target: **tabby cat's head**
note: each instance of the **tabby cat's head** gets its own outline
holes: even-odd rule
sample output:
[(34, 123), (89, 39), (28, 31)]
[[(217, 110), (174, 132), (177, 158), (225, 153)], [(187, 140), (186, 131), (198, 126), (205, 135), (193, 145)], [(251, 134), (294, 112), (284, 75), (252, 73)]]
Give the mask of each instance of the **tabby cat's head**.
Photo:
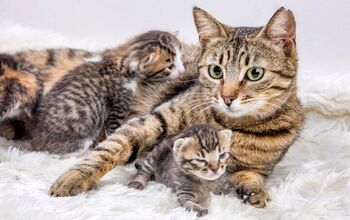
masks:
[(224, 130), (218, 131), (206, 126), (195, 127), (195, 131), (191, 135), (179, 138), (174, 143), (173, 148), (174, 156), (177, 166), (182, 170), (195, 176), (205, 180), (214, 180), (220, 177), (225, 172), (230, 149), (232, 130)]
[(286, 102), (290, 96), (295, 94), (296, 90), (296, 72), (297, 68), (296, 37), (296, 25), (292, 11), (281, 8), (276, 12), (265, 26), (253, 28), (243, 27), (232, 28), (220, 22), (205, 11), (194, 7), (193, 12), (195, 22), (199, 36), (202, 51), (199, 60), (198, 65), (200, 73), (200, 80), (205, 87), (210, 91), (213, 104), (216, 110), (227, 114), (232, 117), (245, 117), (264, 118), (270, 116)]
[(128, 63), (130, 71), (138, 74), (138, 76), (144, 79), (156, 79), (163, 78), (176, 79), (184, 73), (185, 69), (181, 57), (181, 43), (174, 35), (168, 32), (158, 31), (149, 31), (135, 37), (127, 43)]

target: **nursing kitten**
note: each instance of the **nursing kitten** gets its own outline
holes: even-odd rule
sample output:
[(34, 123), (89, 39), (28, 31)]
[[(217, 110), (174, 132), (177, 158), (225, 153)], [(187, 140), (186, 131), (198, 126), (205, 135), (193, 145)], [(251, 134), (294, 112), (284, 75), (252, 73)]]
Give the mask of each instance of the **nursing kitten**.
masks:
[[(179, 75), (178, 79), (166, 80), (161, 79), (157, 80), (146, 80), (139, 81), (142, 85), (137, 87), (135, 94), (131, 100), (129, 118), (140, 116), (149, 112), (159, 103), (164, 99), (168, 99), (173, 96), (179, 91), (183, 90), (193, 84), (198, 78), (196, 62), (200, 51), (198, 46), (182, 43), (180, 54), (186, 73)], [(67, 74), (76, 67), (84, 63), (98, 59), (110, 50), (94, 52), (84, 50), (68, 48), (61, 48), (55, 49), (54, 48), (41, 50), (28, 50), (9, 55), (14, 59), (22, 62), (29, 63), (37, 69), (42, 81), (43, 90), (42, 95), (46, 95), (54, 86), (58, 82)], [(13, 119), (0, 122), (0, 135), (9, 139), (16, 139), (29, 138), (27, 133), (28, 125), (31, 121), (31, 118), (23, 117), (18, 117)], [(101, 136), (100, 141), (105, 138), (104, 131), (101, 131)], [(32, 80), (31, 84), (36, 85), (36, 80)], [(22, 129), (17, 129), (19, 124)], [(181, 67), (181, 63), (176, 65)], [(180, 71), (184, 71), (182, 67)], [(175, 66), (175, 59), (173, 63)]]
[(129, 120), (101, 143), (81, 162), (75, 165), (54, 182), (50, 190), (51, 196), (70, 196), (92, 189), (101, 177), (117, 165), (121, 165), (127, 163), (132, 155), (141, 151), (146, 147), (167, 136), (179, 134), (186, 126), (197, 123), (208, 123), (220, 128), (232, 130), (232, 143), (230, 149), (230, 157), (227, 162), (227, 178), (242, 199), (256, 207), (265, 207), (270, 198), (264, 185), (264, 180), (273, 170), (275, 166), (283, 157), (300, 133), (304, 118), (303, 109), (297, 97), (297, 68), (296, 29), (295, 20), (292, 12), (283, 8), (279, 9), (264, 27), (253, 28), (243, 27), (232, 28), (220, 22), (203, 10), (195, 7), (193, 12), (201, 46), (201, 54), (198, 59), (199, 77), (199, 82), (176, 97), (161, 104), (145, 116)]
[(213, 127), (208, 125), (203, 124), (192, 126), (184, 130), (181, 134), (175, 137), (167, 139), (155, 147), (141, 164), (138, 165), (138, 172), (132, 182), (130, 182), (129, 187), (137, 189), (143, 189), (148, 181), (152, 178), (157, 182), (162, 183), (171, 188), (176, 193), (179, 203), (188, 210), (193, 210), (197, 212), (197, 216), (202, 216), (208, 213), (208, 210), (199, 204), (205, 201), (214, 190), (220, 185), (219, 178), (224, 174), (229, 156), (229, 152), (232, 132), (231, 130), (224, 130), (220, 131)]
[(42, 94), (43, 86), (43, 81), (41, 75), (37, 69), (30, 64), (6, 54), (0, 54), (0, 135), (12, 139), (17, 139), (25, 133), (24, 128), (28, 126), (24, 123), (31, 119), (34, 110)]
[(130, 102), (138, 86), (138, 82), (144, 80), (164, 80), (177, 78), (184, 70), (179, 53), (181, 45), (177, 38), (167, 32), (155, 31), (149, 31), (134, 38), (115, 49), (106, 51), (100, 61), (88, 62), (79, 66), (63, 77), (40, 101), (33, 119), (33, 126), (31, 130), (32, 144), (31, 150), (62, 154), (85, 149), (91, 145), (102, 129), (106, 130), (107, 134), (113, 132), (128, 116)]

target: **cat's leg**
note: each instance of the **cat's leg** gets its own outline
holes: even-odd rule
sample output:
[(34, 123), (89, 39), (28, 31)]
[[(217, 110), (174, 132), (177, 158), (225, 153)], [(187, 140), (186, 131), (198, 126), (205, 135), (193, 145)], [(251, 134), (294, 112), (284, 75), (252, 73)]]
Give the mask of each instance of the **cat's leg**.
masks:
[(199, 204), (198, 197), (198, 192), (195, 191), (195, 189), (188, 189), (188, 186), (186, 186), (186, 190), (183, 189), (182, 190), (180, 186), (176, 191), (176, 196), (177, 194), (179, 204), (187, 210), (192, 211), (190, 210), (197, 212), (197, 216), (200, 217), (208, 214), (208, 209)]
[(243, 200), (244, 204), (248, 202), (255, 207), (260, 208), (262, 208), (266, 206), (268, 201), (270, 201), (270, 198), (264, 184), (264, 177), (260, 174), (256, 172), (252, 171), (245, 170), (234, 173), (230, 176), (230, 180), (239, 197)]
[(171, 140), (170, 138), (168, 139), (163, 141), (159, 143), (155, 144), (151, 152), (148, 153), (145, 159), (141, 162), (137, 162), (135, 165), (138, 171), (136, 175), (133, 180), (129, 183), (129, 187), (141, 190), (145, 187), (147, 183), (151, 178), (151, 177), (155, 172), (158, 162), (160, 158), (161, 157), (170, 153), (171, 146), (169, 148), (169, 144), (171, 145)]

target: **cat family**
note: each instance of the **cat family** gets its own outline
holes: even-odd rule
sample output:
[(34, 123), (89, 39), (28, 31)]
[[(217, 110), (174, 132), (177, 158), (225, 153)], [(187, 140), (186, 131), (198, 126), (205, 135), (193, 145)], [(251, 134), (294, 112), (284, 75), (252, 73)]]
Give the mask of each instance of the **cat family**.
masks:
[(180, 205), (189, 210), (197, 211), (197, 216), (202, 216), (207, 214), (208, 210), (200, 204), (206, 200), (210, 192), (214, 192), (221, 184), (225, 182), (225, 172), (229, 156), (229, 150), (231, 142), (232, 131), (228, 129), (224, 130), (220, 130), (207, 124), (200, 124), (189, 127), (183, 130), (180, 135), (166, 139), (154, 147), (152, 151), (146, 156), (145, 160), (138, 164), (138, 170), (137, 174), (132, 182), (130, 182), (129, 187), (137, 189), (143, 189), (149, 180), (153, 179), (168, 186), (176, 193)]
[(256, 207), (265, 207), (269, 197), (263, 181), (273, 170), (299, 135), (303, 122), (303, 109), (297, 97), (297, 86), (296, 81), (297, 71), (296, 26), (292, 11), (281, 8), (276, 12), (264, 27), (230, 27), (220, 22), (204, 10), (195, 7), (193, 11), (194, 19), (199, 36), (201, 51), (198, 59), (199, 81), (175, 97), (162, 103), (145, 116), (134, 118), (130, 120), (117, 129), (102, 142), (81, 162), (72, 167), (54, 182), (50, 189), (50, 195), (55, 196), (71, 196), (94, 188), (101, 177), (116, 166), (127, 163), (132, 155), (137, 154), (160, 139), (165, 137), (179, 134), (186, 127), (196, 123), (207, 123), (222, 129), (230, 129), (232, 133), (232, 138), (226, 170), (227, 178), (242, 199)]
[[(192, 81), (189, 77), (184, 80), (167, 80), (175, 79), (184, 74), (184, 68), (181, 57), (181, 43), (170, 33), (158, 31), (149, 31), (130, 40), (116, 49), (103, 51), (99, 54), (70, 49), (62, 49), (42, 51), (33, 51), (17, 53), (10, 58), (20, 63), (29, 62), (34, 64), (41, 72), (37, 76), (43, 78), (41, 85), (42, 98), (39, 102), (33, 122), (34, 126), (30, 130), (33, 141), (31, 150), (43, 150), (55, 153), (65, 153), (75, 151), (86, 146), (90, 146), (101, 129), (105, 129), (108, 134), (119, 126), (128, 117), (143, 114), (155, 105), (162, 96), (170, 95)], [(192, 64), (191, 60), (196, 58), (190, 52), (191, 58), (187, 59), (186, 68)], [(109, 113), (108, 118), (103, 110), (108, 108)], [(32, 86), (37, 85), (36, 81), (31, 80)], [(8, 76), (3, 82), (11, 81)], [(21, 93), (22, 98), (29, 95)], [(103, 91), (106, 87), (110, 91)], [(83, 101), (86, 106), (81, 106)], [(93, 90), (94, 94), (90, 94)]]

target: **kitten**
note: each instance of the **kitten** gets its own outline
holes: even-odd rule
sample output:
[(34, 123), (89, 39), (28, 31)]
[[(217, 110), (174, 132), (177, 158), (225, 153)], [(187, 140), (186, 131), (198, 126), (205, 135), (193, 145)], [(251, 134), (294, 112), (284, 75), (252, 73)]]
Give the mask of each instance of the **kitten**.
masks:
[[(29, 63), (36, 68), (39, 75), (42, 81), (42, 95), (45, 96), (54, 86), (58, 82), (67, 74), (71, 72), (75, 68), (87, 62), (98, 59), (111, 50), (106, 50), (99, 52), (93, 52), (84, 50), (68, 48), (51, 49), (42, 50), (32, 50), (24, 51), (9, 55), (5, 55), (12, 59), (24, 63)], [(160, 104), (164, 99), (168, 99), (176, 94), (179, 90), (183, 90), (192, 85), (194, 81), (198, 80), (197, 68), (195, 64), (198, 57), (199, 51), (198, 46), (182, 43), (180, 54), (181, 54), (186, 73), (179, 75), (178, 79), (166, 80), (161, 79), (155, 80), (149, 80), (145, 79), (138, 82), (142, 86), (138, 86), (132, 99), (130, 105), (130, 110), (128, 119), (149, 113), (159, 102)], [(31, 121), (31, 117), (16, 117), (5, 122), (0, 120), (0, 135), (9, 139), (16, 137), (16, 139), (30, 138), (26, 131)], [(101, 130), (100, 141), (105, 139), (104, 129)], [(36, 85), (36, 80), (32, 80), (31, 84)], [(182, 65), (178, 64), (179, 68), (183, 71)], [(22, 125), (20, 129), (15, 129), (18, 125)], [(174, 59), (173, 64), (176, 64)]]
[(24, 122), (31, 119), (35, 107), (42, 94), (43, 86), (43, 81), (38, 70), (30, 64), (6, 54), (0, 54), (0, 125), (1, 123), (0, 135), (4, 136), (11, 139), (18, 139), (24, 134), (24, 127), (29, 126)]
[(198, 123), (207, 123), (225, 129), (229, 129), (233, 131), (230, 149), (230, 157), (227, 162), (227, 178), (243, 201), (259, 208), (265, 207), (270, 198), (264, 184), (265, 178), (270, 175), (276, 165), (283, 157), (298, 136), (302, 127), (304, 116), (303, 109), (297, 97), (297, 62), (296, 39), (296, 25), (292, 11), (281, 8), (276, 12), (265, 26), (256, 28), (240, 27), (233, 28), (223, 24), (205, 11), (195, 7), (193, 13), (201, 45), (201, 53), (198, 59), (199, 81), (177, 96), (159, 105), (147, 115), (129, 120), (101, 143), (82, 162), (75, 165), (54, 182), (50, 190), (51, 196), (70, 196), (92, 189), (101, 177), (117, 165), (121, 165), (130, 161), (131, 156), (153, 144), (164, 137), (179, 134), (185, 127)]
[(149, 31), (134, 38), (115, 49), (106, 51), (100, 59), (80, 65), (62, 78), (40, 101), (33, 119), (33, 125), (30, 134), (32, 138), (32, 150), (41, 151), (47, 151), (51, 153), (69, 153), (89, 148), (102, 129), (106, 130), (107, 134), (112, 133), (124, 120), (130, 113), (129, 107), (132, 97), (140, 84), (139, 81), (148, 80), (164, 80), (176, 78), (185, 71), (181, 61), (180, 49), (181, 45), (177, 38), (167, 32), (155, 31)]
[(204, 202), (207, 197), (220, 185), (219, 178), (223, 178), (229, 156), (229, 152), (232, 130), (222, 130), (220, 131), (212, 126), (204, 124), (192, 126), (184, 130), (176, 137), (167, 139), (155, 147), (153, 149), (143, 162), (137, 166), (138, 170), (137, 174), (132, 182), (130, 182), (129, 187), (137, 189), (143, 189), (148, 181), (153, 176), (156, 182), (162, 183), (173, 189), (177, 196), (180, 205), (189, 210), (193, 210), (197, 212), (197, 216), (202, 216), (208, 213), (207, 209), (198, 203)]

